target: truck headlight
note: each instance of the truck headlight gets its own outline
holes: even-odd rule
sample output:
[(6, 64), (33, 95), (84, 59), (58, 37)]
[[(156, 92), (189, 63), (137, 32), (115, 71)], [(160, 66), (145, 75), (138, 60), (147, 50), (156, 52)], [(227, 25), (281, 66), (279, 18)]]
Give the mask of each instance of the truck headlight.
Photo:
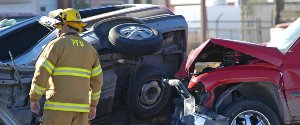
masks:
[(191, 114), (195, 112), (195, 99), (192, 95), (190, 98), (184, 99), (184, 113), (183, 111), (184, 115), (183, 113), (184, 116)]

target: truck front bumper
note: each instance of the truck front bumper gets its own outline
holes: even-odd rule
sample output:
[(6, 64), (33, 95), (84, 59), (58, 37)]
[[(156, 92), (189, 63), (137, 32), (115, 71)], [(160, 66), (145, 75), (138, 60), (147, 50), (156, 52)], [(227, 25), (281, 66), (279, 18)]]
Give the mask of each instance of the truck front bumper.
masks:
[(185, 116), (181, 115), (184, 113), (182, 113), (183, 108), (179, 107), (176, 107), (174, 114), (173, 113), (172, 125), (227, 125), (228, 123), (228, 118), (225, 117), (221, 115), (217, 114), (214, 112), (210, 111), (203, 107), (198, 107), (196, 108), (196, 112)]

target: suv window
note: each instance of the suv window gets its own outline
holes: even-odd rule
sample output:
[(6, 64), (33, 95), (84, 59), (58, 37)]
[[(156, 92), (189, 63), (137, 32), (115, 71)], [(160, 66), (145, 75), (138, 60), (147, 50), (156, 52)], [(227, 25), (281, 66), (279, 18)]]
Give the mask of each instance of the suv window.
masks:
[[(18, 27), (13, 27), (16, 29), (14, 29), (8, 33), (1, 34), (0, 39), (0, 61), (10, 60), (9, 52), (10, 50), (14, 56), (15, 57), (19, 56), (20, 55), (25, 52), (31, 48), (41, 39), (51, 31), (47, 29), (47, 28), (43, 26), (36, 21), (30, 24)], [(4, 32), (9, 29), (7, 29), (2, 32)]]

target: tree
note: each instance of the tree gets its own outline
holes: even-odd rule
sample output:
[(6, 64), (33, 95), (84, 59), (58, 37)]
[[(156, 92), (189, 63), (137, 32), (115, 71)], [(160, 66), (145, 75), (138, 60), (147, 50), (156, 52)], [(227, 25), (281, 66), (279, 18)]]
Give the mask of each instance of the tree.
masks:
[(207, 30), (207, 19), (206, 4), (206, 0), (201, 0), (201, 12), (200, 10), (201, 14), (201, 42), (204, 42), (208, 39), (206, 38), (207, 34), (206, 36)]
[(284, 0), (274, 0), (275, 10), (275, 24), (277, 24), (281, 23), (281, 12), (284, 8)]

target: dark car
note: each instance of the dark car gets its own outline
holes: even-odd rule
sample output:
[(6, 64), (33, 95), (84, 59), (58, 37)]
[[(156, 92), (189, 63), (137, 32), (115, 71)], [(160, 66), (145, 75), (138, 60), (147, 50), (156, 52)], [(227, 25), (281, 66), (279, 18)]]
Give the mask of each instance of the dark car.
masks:
[[(187, 24), (184, 18), (179, 15), (175, 15), (165, 7), (152, 5), (117, 5), (84, 10), (80, 11), (84, 21), (89, 25), (80, 35), (98, 50), (104, 74), (104, 84), (102, 88), (101, 98), (98, 107), (97, 119), (104, 117), (121, 107), (131, 107), (132, 111), (140, 118), (148, 118), (159, 114), (170, 101), (171, 93), (171, 89), (162, 87), (162, 78), (172, 78), (180, 66), (186, 51), (187, 29)], [(28, 96), (34, 71), (34, 65), (44, 46), (56, 37), (54, 29), (50, 26), (52, 22), (48, 17), (35, 17), (17, 24), (0, 32), (0, 118), (3, 124), (28, 124), (35, 123), (41, 115), (32, 114), (29, 108), (29, 103)]]

